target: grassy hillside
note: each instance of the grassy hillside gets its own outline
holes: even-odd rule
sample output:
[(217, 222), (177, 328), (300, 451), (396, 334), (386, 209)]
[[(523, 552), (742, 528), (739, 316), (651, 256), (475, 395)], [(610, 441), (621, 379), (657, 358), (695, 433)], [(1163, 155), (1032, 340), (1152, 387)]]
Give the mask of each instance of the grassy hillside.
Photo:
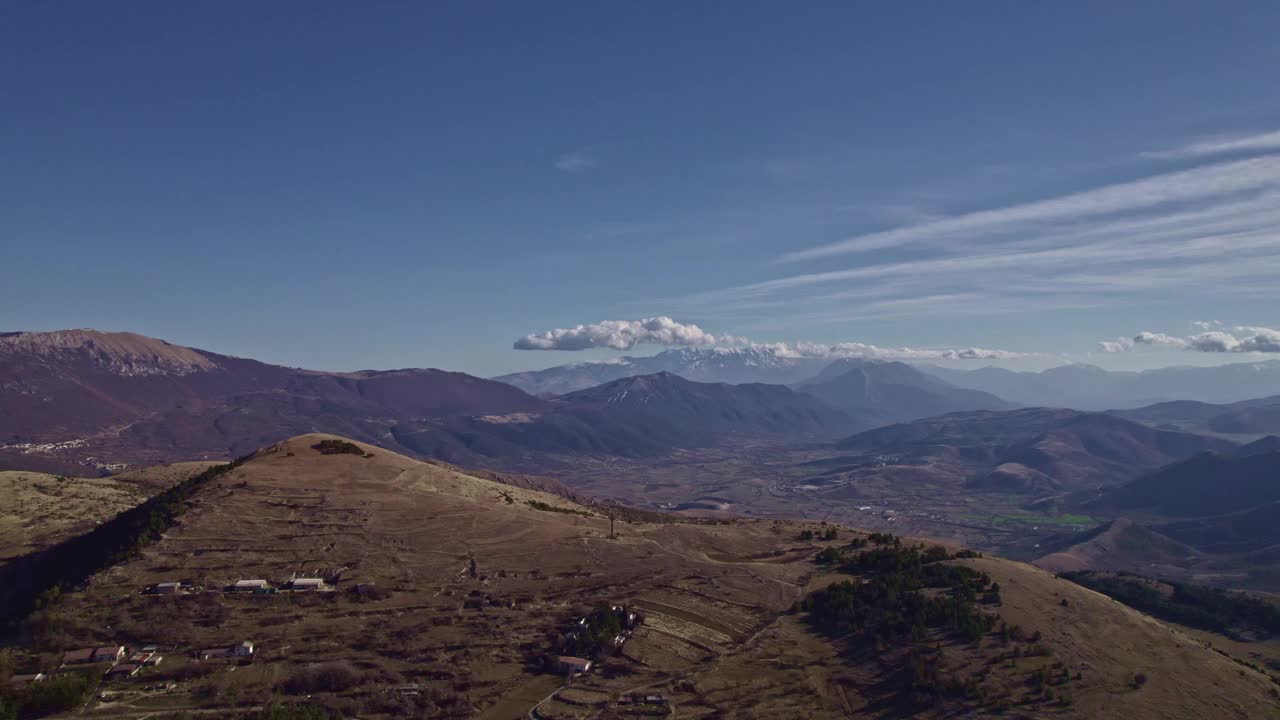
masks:
[[(54, 667), (60, 650), (105, 643), (168, 645), (165, 663), (132, 679), (108, 683), (91, 711), (119, 718), (204, 708), (228, 717), (276, 701), (308, 703), (359, 718), (462, 717), (508, 720), (532, 709), (549, 718), (617, 717), (622, 696), (660, 693), (681, 717), (1005, 717), (1154, 718), (1263, 717), (1275, 707), (1271, 681), (1159, 622), (1032, 566), (816, 523), (752, 520), (684, 522), (650, 514), (611, 523), (603, 508), (413, 460), (358, 442), (357, 452), (324, 454), (330, 436), (309, 435), (278, 443), (190, 487), (170, 521), (141, 527), (154, 537), (28, 618), (14, 668)], [(593, 610), (614, 605), (637, 609), (646, 620), (622, 648), (597, 655), (598, 668), (567, 687), (547, 663), (569, 627)], [(225, 593), (220, 589), (238, 579), (261, 578), (280, 588), (293, 576), (321, 576), (333, 592)], [(244, 665), (196, 661), (195, 650), (253, 641), (256, 657)], [(853, 588), (846, 580), (880, 589), (855, 604), (879, 612), (825, 624), (820, 607), (840, 611)], [(158, 582), (191, 582), (192, 592), (157, 596), (143, 591)], [(174, 688), (147, 689), (162, 680)]]
[(0, 471), (0, 562), (46, 547), (88, 529), (98, 522), (139, 503), (151, 493), (147, 488), (114, 478), (78, 478), (24, 471)]

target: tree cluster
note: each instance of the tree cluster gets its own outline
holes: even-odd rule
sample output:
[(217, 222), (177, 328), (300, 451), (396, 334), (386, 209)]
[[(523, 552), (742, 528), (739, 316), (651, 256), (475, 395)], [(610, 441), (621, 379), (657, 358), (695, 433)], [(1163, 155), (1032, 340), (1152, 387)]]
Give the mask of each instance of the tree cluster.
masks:
[(976, 607), (978, 593), (992, 593), (990, 577), (968, 568), (941, 563), (950, 556), (939, 546), (921, 552), (917, 547), (878, 547), (853, 555), (840, 562), (841, 572), (859, 576), (860, 581), (841, 581), (811, 595), (800, 604), (815, 627), (826, 634), (864, 642), (890, 643), (903, 639), (923, 639), (929, 629), (942, 629), (973, 642), (994, 627), (994, 618)]
[(1063, 573), (1062, 577), (1106, 595), (1123, 603), (1161, 619), (1189, 626), (1230, 635), (1243, 628), (1268, 635), (1280, 635), (1280, 607), (1248, 595), (1191, 583), (1161, 581), (1172, 588), (1172, 593), (1165, 594), (1149, 579), (1127, 573), (1104, 575), (1084, 571)]

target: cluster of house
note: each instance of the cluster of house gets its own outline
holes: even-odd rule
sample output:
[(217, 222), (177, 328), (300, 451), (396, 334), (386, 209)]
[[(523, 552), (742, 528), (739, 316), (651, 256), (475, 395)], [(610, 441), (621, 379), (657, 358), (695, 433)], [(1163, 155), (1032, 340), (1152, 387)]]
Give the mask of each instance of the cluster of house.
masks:
[[(106, 664), (111, 666), (105, 673), (106, 679), (116, 679), (136, 676), (143, 667), (159, 665), (163, 658), (157, 645), (147, 645), (130, 654), (124, 646), (88, 647), (65, 652), (62, 657), (62, 668)], [(237, 660), (252, 659), (256, 653), (252, 642), (246, 641), (236, 645), (204, 649), (196, 655), (201, 660), (212, 660), (233, 659)], [(47, 678), (41, 672), (31, 675), (14, 675), (14, 682), (24, 683), (41, 681)]]
[[(623, 606), (613, 605), (608, 610), (620, 620), (621, 631), (610, 640), (610, 645), (616, 650), (621, 648), (634, 631), (643, 621), (643, 616)], [(593, 664), (592, 660), (573, 656), (560, 656), (556, 658), (558, 670), (567, 674), (570, 678), (590, 671)], [(563, 635), (566, 644), (576, 644), (583, 633), (588, 633), (586, 637), (591, 637), (592, 629), (589, 615), (578, 619), (574, 625)]]
[[(313, 577), (299, 577), (286, 581), (279, 589), (264, 579), (240, 579), (222, 589), (226, 592), (261, 594), (275, 594), (282, 590), (298, 592), (316, 591), (330, 591), (335, 589), (321, 578)], [(147, 594), (162, 595), (172, 595), (196, 592), (201, 590), (189, 582), (171, 581), (158, 583), (146, 589)]]
[(104, 677), (111, 679), (135, 676), (144, 666), (157, 665), (164, 659), (156, 645), (148, 645), (129, 655), (124, 646), (89, 647), (68, 651), (62, 656), (62, 666), (67, 667), (102, 664), (111, 664)]

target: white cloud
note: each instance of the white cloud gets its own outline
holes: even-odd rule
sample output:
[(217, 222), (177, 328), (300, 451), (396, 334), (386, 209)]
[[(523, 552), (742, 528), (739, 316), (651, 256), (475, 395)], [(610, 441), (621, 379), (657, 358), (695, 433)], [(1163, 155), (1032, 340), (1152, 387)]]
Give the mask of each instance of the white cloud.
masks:
[(576, 174), (588, 171), (597, 167), (598, 161), (592, 152), (587, 149), (581, 148), (563, 154), (555, 161), (555, 167), (564, 172)]
[[(1122, 338), (1112, 341), (1103, 341), (1099, 344), (1105, 352), (1122, 352), (1134, 349), (1137, 345), (1151, 345), (1213, 353), (1280, 353), (1280, 330), (1254, 326), (1239, 326), (1226, 330), (1212, 330), (1185, 337), (1180, 337), (1146, 331), (1137, 334), (1132, 339)], [(1194, 323), (1199, 325), (1208, 323)]]
[(1189, 144), (1173, 149), (1143, 153), (1143, 157), (1158, 159), (1185, 159), (1232, 153), (1280, 151), (1280, 131), (1271, 131), (1258, 134), (1211, 138)]
[(577, 351), (598, 348), (629, 350), (642, 343), (672, 347), (723, 346), (745, 346), (768, 350), (781, 357), (826, 359), (851, 358), (906, 360), (986, 360), (1031, 357), (1036, 354), (973, 347), (949, 349), (917, 348), (894, 348), (854, 342), (828, 344), (811, 342), (783, 343), (754, 343), (743, 337), (724, 334), (712, 335), (696, 325), (680, 323), (666, 316), (636, 320), (613, 320), (526, 335), (514, 342), (514, 350), (552, 350)]
[(1216, 164), (1093, 189), (1024, 204), (974, 212), (939, 220), (856, 236), (837, 242), (786, 254), (779, 259), (785, 262), (807, 260), (921, 243), (939, 243), (1015, 232), (1046, 223), (1079, 222), (1089, 218), (1150, 209), (1169, 204), (1199, 202), (1280, 185), (1280, 158), (1263, 157)]
[(629, 350), (640, 344), (649, 344), (678, 347), (746, 344), (746, 339), (725, 335), (711, 335), (696, 325), (679, 323), (668, 317), (662, 316), (637, 320), (610, 320), (588, 325), (579, 325), (572, 328), (561, 328), (524, 336), (514, 343), (514, 350), (560, 350), (577, 351), (595, 348), (609, 348), (617, 350)]

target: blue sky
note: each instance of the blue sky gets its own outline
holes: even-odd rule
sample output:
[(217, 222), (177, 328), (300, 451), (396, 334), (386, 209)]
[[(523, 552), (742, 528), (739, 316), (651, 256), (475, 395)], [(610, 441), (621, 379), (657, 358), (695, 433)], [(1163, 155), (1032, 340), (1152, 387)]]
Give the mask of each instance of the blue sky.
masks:
[[(1274, 82), (1280, 59), (1280, 7), (1273, 3), (1063, 3), (734, 4), (644, 3), (10, 3), (0, 11), (0, 329), (94, 328), (135, 331), (209, 349), (322, 370), (435, 365), (484, 375), (618, 354), (613, 349), (532, 352), (511, 347), (522, 336), (584, 324), (662, 316), (761, 343), (859, 343), (884, 348), (985, 348), (1040, 355), (1009, 362), (1041, 365), (1076, 359), (1114, 366), (1238, 360), (1264, 353), (1197, 350), (1217, 345), (1191, 338), (1215, 331), (1242, 341), (1279, 323), (1275, 277), (1280, 267), (1280, 101)], [(1126, 352), (1100, 353), (1098, 341), (1132, 337), (1143, 330), (1168, 338)]]

